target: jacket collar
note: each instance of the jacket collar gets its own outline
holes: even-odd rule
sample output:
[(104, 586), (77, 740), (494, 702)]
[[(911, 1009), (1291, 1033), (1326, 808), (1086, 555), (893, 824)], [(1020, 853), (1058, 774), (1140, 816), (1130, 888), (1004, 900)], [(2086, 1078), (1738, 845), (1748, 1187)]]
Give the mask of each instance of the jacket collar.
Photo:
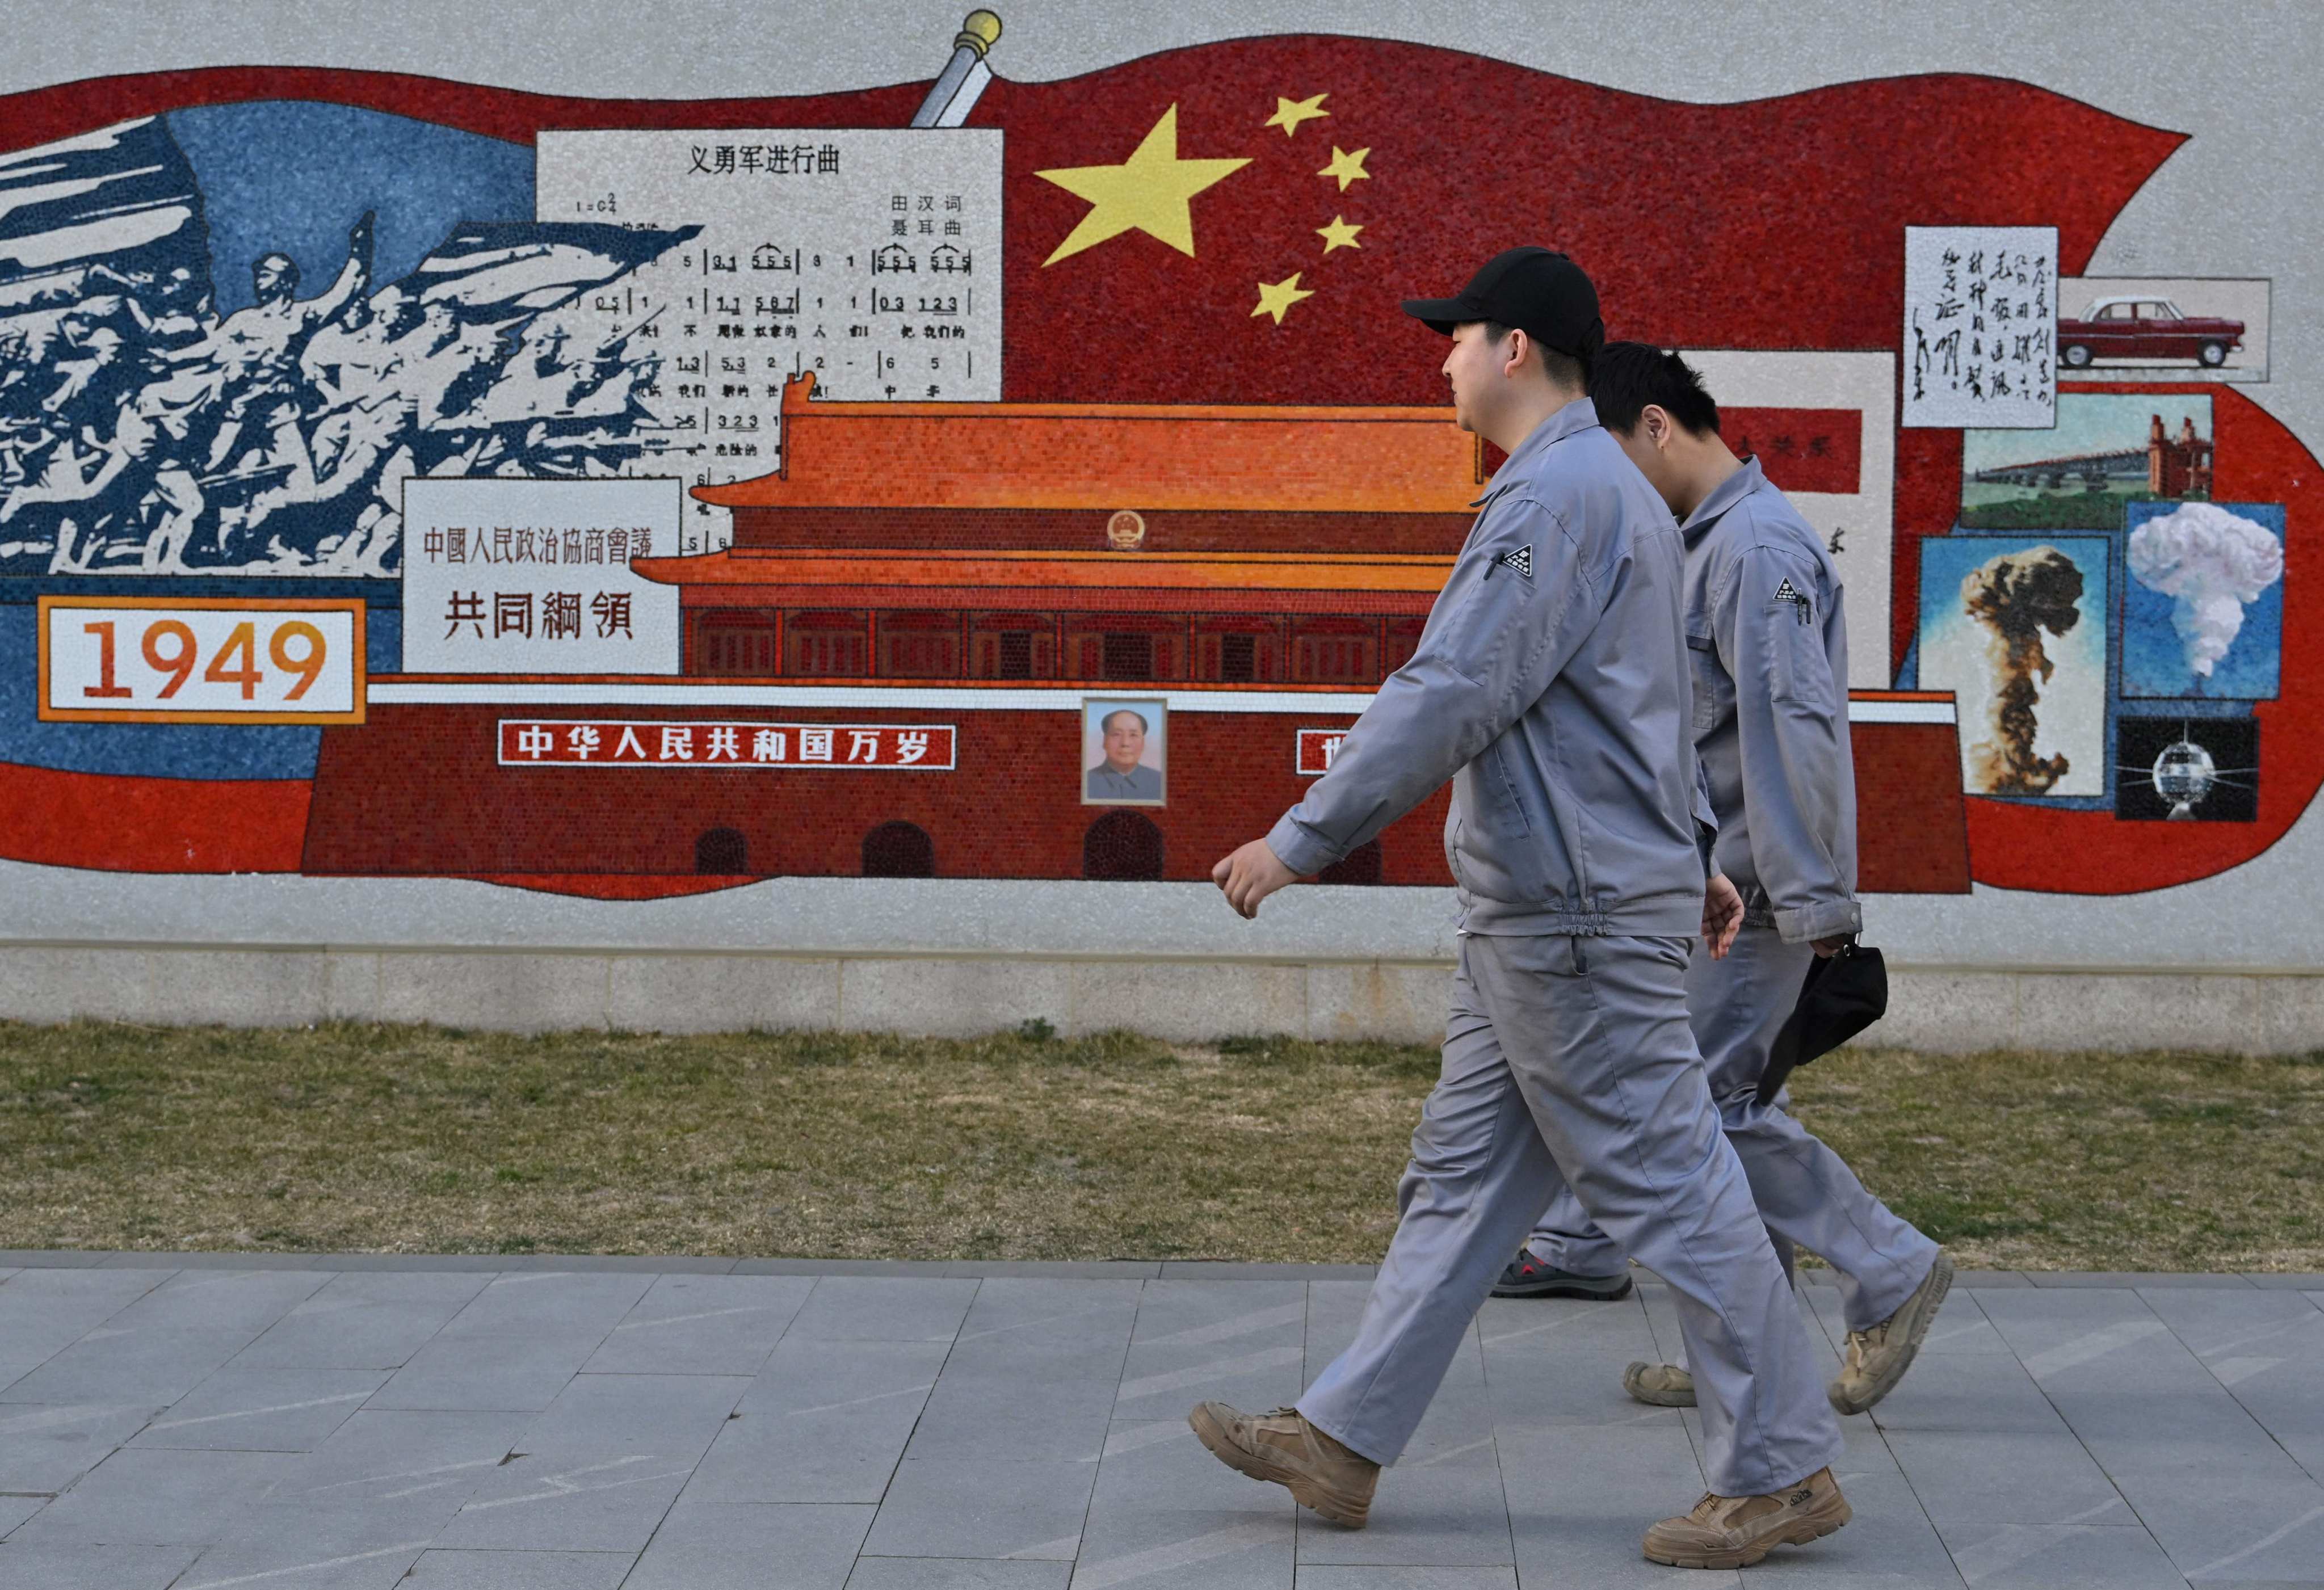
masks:
[(1599, 424), (1593, 403), (1586, 397), (1572, 401), (1541, 422), (1507, 458), (1481, 495), (1471, 504), (1480, 508), (1533, 474), (1544, 453), (1557, 441)]
[(1757, 457), (1745, 459), (1739, 467), (1702, 501), (1679, 528), (1690, 545), (1708, 530), (1711, 525), (1745, 498), (1767, 483)]

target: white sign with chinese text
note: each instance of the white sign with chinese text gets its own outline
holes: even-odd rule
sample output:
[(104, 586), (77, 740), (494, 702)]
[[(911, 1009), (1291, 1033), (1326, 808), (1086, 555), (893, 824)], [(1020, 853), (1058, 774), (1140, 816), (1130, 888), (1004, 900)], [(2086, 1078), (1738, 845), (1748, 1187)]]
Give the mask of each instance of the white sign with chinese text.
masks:
[(500, 766), (566, 766), (749, 768), (840, 768), (951, 771), (956, 763), (954, 725), (770, 722), (758, 721), (502, 720), (498, 722)]
[(1297, 731), (1296, 770), (1302, 777), (1319, 777), (1329, 771), (1349, 731), (1345, 729), (1311, 729)]
[[(1001, 399), (1002, 134), (999, 129), (779, 129), (545, 131), (537, 138), (537, 218), (702, 229), (697, 235), (590, 300), (613, 334), (635, 329), (628, 345), (662, 362), (646, 401), (667, 429), (669, 450), (640, 461), (644, 469), (682, 462), (695, 485), (771, 474), (778, 468), (780, 393), (787, 379), (812, 372), (818, 397), (841, 400)], [(732, 539), (726, 510), (690, 502), (680, 552), (710, 552)]]
[(2054, 227), (1906, 227), (1902, 425), (1912, 427), (2050, 428), (2055, 426), (2058, 236)]
[(672, 478), (566, 480), (412, 477), (404, 487), (402, 666), (404, 672), (488, 675), (675, 675), (681, 666), (678, 588), (647, 580), (630, 566), (635, 558), (673, 555), (677, 547), (683, 483)]

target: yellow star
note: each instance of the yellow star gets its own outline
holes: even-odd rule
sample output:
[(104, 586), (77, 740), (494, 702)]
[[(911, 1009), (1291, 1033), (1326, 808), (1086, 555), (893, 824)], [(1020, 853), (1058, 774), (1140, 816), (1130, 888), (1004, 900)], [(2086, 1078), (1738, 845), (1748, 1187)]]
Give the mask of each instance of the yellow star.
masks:
[(1259, 302), (1251, 312), (1253, 318), (1263, 314), (1271, 315), (1277, 326), (1282, 324), (1285, 313), (1294, 303), (1314, 295), (1312, 290), (1301, 290), (1297, 285), (1303, 273), (1296, 272), (1285, 280), (1271, 284), (1262, 282), (1259, 284)]
[(1328, 95), (1319, 94), (1304, 101), (1296, 102), (1281, 97), (1277, 97), (1276, 113), (1262, 125), (1282, 127), (1287, 137), (1293, 136), (1297, 125), (1305, 120), (1327, 117), (1332, 114), (1319, 108)]
[(1335, 216), (1333, 222), (1323, 228), (1315, 229), (1318, 234), (1325, 240), (1323, 252), (1327, 254), (1339, 247), (1360, 248), (1355, 235), (1366, 228), (1362, 225), (1345, 223), (1344, 216)]
[(1092, 203), (1093, 207), (1043, 264), (1047, 266), (1130, 230), (1141, 230), (1191, 257), (1194, 254), (1190, 198), (1250, 161), (1247, 159), (1180, 160), (1177, 155), (1177, 107), (1173, 104), (1123, 164), (1042, 170), (1035, 174)]
[(1314, 174), (1323, 177), (1337, 178), (1340, 190), (1343, 192), (1352, 180), (1369, 179), (1370, 174), (1363, 170), (1362, 162), (1370, 152), (1368, 147), (1351, 152), (1343, 151), (1334, 144), (1332, 159), (1325, 168)]

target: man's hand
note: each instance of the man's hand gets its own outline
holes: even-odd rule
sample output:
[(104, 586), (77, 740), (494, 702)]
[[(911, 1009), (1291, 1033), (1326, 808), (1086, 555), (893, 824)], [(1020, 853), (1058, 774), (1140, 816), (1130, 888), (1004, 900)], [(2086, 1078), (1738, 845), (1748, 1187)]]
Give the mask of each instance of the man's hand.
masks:
[(1245, 844), (1213, 867), (1213, 879), (1224, 892), (1231, 906), (1245, 919), (1256, 918), (1260, 902), (1268, 895), (1297, 880), (1297, 876), (1280, 861), (1263, 840), (1257, 840)]
[(1713, 960), (1723, 959), (1728, 953), (1743, 921), (1744, 906), (1739, 892), (1725, 876), (1714, 874), (1707, 881), (1702, 918), (1702, 935)]
[(1843, 935), (1811, 941), (1811, 947), (1819, 958), (1831, 958), (1849, 943), (1849, 938)]

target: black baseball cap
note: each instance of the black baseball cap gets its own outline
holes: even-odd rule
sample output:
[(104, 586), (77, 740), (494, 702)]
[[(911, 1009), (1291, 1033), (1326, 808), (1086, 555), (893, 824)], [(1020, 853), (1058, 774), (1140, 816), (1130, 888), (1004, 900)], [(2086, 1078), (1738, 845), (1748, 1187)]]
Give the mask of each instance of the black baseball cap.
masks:
[(1585, 360), (1593, 358), (1605, 340), (1597, 292), (1586, 273), (1565, 254), (1531, 244), (1508, 250), (1489, 260), (1455, 298), (1404, 299), (1402, 309), (1440, 334), (1450, 335), (1460, 322), (1489, 321), (1522, 329), (1545, 347)]

